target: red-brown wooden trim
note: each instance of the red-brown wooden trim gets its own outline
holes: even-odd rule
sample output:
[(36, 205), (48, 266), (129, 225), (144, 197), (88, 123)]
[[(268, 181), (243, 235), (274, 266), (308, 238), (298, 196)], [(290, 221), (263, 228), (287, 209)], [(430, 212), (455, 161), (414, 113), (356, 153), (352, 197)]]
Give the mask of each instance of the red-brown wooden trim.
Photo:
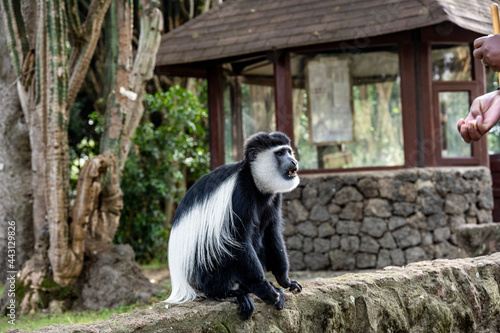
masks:
[(435, 129), (434, 112), (435, 112), (432, 101), (432, 85), (431, 66), (432, 62), (430, 48), (430, 44), (421, 40), (419, 43), (419, 59), (421, 66), (420, 77), (421, 87), (421, 102), (422, 108), (421, 113), (423, 129), (423, 140), (422, 147), (424, 155), (426, 167), (433, 166), (437, 166), (436, 155), (435, 150), (440, 148), (439, 146), (440, 142)]
[[(481, 60), (474, 58), (471, 54), (471, 59), (473, 59), (473, 77), (477, 83), (475, 95), (471, 96), (474, 99), (486, 93), (486, 78), (485, 69), (481, 61)], [(480, 159), (480, 165), (485, 166), (489, 166), (489, 157), (487, 136), (486, 134), (479, 142), (474, 143), (472, 147), (473, 153), (478, 155)], [(471, 44), (471, 53), (473, 52), (473, 48)]]
[(292, 83), (289, 52), (286, 51), (276, 57), (274, 63), (274, 75), (275, 79), (274, 90), (276, 114), (276, 129), (286, 134), (292, 141), (292, 147), (294, 142), (293, 114)]
[[(443, 157), (441, 151), (442, 134), (441, 132), (439, 114), (439, 92), (469, 92), (469, 106), (474, 99), (484, 93), (485, 87), (484, 69), (478, 66), (479, 61), (474, 59), (473, 74), (475, 80), (467, 81), (432, 81), (432, 104), (435, 111), (433, 114), (433, 122), (436, 126), (434, 130), (436, 140), (434, 147), (435, 160), (439, 166), (478, 166), (476, 165), (488, 166), (489, 161), (487, 147), (487, 139), (485, 135), (479, 142), (473, 142), (471, 145), (471, 157)], [(468, 114), (463, 114), (464, 118)]]
[(473, 58), (472, 77), (472, 81), (432, 81), (432, 69), (431, 48), (432, 44), (448, 44), (467, 43), (470, 45), (471, 41), (482, 35), (466, 30), (451, 23), (449, 34), (445, 36), (441, 35), (437, 32), (437, 26), (425, 27), (421, 29), (420, 56), (422, 63), (421, 78), (422, 94), (422, 104), (424, 107), (422, 111), (424, 138), (425, 159), (426, 161), (425, 166), (459, 166), (488, 165), (487, 142), (486, 137), (471, 145), (471, 157), (465, 158), (443, 158), (441, 155), (441, 133), (439, 115), (438, 93), (441, 91), (469, 91), (470, 99), (470, 103), (475, 98), (483, 93), (485, 89), (485, 78), (484, 71), (479, 62)]
[(493, 221), (500, 221), (500, 154), (494, 154), (490, 156), (490, 160), (489, 165), (491, 172), (492, 184), (494, 203), (493, 217)]
[[(432, 85), (432, 92), (433, 90), (432, 100), (433, 108), (435, 111), (433, 115), (433, 121), (436, 126), (434, 129), (436, 141), (434, 149), (435, 157), (438, 165), (443, 166), (463, 165), (466, 166), (479, 165), (480, 161), (479, 156), (476, 154), (480, 151), (472, 149), (473, 143), (470, 148), (471, 157), (443, 157), (441, 148), (442, 142), (442, 135), (440, 123), (439, 94), (441, 92), (469, 92), (469, 106), (473, 99), (477, 88), (477, 83), (474, 81), (434, 81)], [(466, 114), (462, 115), (465, 119)]]
[(324, 174), (333, 173), (358, 172), (369, 171), (385, 171), (403, 169), (407, 168), (403, 165), (399, 166), (388, 166), (366, 167), (362, 167), (335, 169), (317, 169), (301, 170), (300, 169), (299, 174), (308, 175)]
[(414, 78), (415, 76), (415, 67), (414, 47), (410, 38), (403, 43), (398, 44), (399, 60), (399, 70), (401, 79), (400, 84), (401, 95), (402, 115), (403, 135), (405, 162), (405, 167), (417, 167), (418, 163), (417, 126), (417, 113), (415, 97), (416, 97), (415, 91), (416, 87)]
[(210, 155), (211, 153), (210, 165), (212, 170), (225, 163), (224, 117), (223, 100), (223, 85), (222, 66), (218, 64), (217, 65), (211, 66), (207, 69), (208, 97), (209, 124), (210, 138)]

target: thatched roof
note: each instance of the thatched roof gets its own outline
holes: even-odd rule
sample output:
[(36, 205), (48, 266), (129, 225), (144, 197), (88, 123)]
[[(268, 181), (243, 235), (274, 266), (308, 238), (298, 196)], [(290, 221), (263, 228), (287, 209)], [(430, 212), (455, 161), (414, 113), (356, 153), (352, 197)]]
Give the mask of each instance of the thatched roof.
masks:
[(377, 36), (413, 29), (449, 21), (465, 29), (482, 34), (492, 33), (489, 5), (489, 1), (470, 0), (303, 0), (230, 0), (197, 17), (163, 36), (157, 59), (157, 66), (179, 64), (212, 60), (280, 49)]

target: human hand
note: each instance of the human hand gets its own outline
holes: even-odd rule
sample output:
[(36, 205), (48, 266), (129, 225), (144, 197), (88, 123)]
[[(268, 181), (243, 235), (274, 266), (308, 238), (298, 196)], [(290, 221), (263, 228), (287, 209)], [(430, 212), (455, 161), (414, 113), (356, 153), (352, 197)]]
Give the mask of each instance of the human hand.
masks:
[(473, 102), (470, 108), (470, 111), (466, 119), (460, 118), (457, 124), (457, 129), (465, 142), (469, 143), (473, 141), (477, 141), (484, 135), (497, 123), (500, 118), (500, 91), (494, 91), (478, 97)]
[(473, 54), (476, 59), (481, 59), (483, 64), (491, 69), (496, 72), (500, 71), (500, 34), (495, 35), (491, 35), (478, 38), (474, 42), (474, 49)]

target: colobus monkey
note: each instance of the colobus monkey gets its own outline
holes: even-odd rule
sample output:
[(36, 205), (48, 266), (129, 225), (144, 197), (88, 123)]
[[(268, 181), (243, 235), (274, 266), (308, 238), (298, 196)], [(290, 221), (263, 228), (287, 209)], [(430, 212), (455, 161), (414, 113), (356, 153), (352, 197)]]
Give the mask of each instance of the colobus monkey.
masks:
[(219, 167), (196, 182), (187, 192), (176, 211), (170, 236), (168, 254), (172, 287), (172, 293), (165, 302), (175, 304), (196, 299), (196, 291), (202, 291), (207, 298), (222, 299), (229, 297), (236, 297), (241, 319), (247, 320), (255, 308), (249, 293), (253, 293), (265, 302), (274, 306), (279, 310), (284, 308), (285, 295), (280, 289), (265, 279), (264, 271), (272, 271), (279, 285), (292, 291), (301, 292), (302, 286), (296, 281), (290, 280), (288, 276), (288, 261), (282, 233), (281, 209), (282, 193), (291, 191), (299, 185), (298, 163), (294, 157), (290, 144), (290, 139), (282, 132), (266, 133), (261, 132), (253, 135), (245, 143), (243, 161)]

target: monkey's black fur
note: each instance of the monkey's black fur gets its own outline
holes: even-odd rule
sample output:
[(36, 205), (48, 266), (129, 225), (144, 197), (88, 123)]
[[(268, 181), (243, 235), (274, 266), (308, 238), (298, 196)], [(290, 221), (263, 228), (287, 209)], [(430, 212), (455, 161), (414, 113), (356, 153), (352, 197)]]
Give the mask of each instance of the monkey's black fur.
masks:
[(239, 308), (239, 316), (244, 320), (250, 317), (254, 309), (254, 304), (248, 293), (254, 294), (268, 304), (274, 305), (279, 311), (285, 307), (285, 295), (280, 289), (265, 279), (264, 272), (271, 270), (280, 286), (300, 293), (302, 286), (297, 282), (289, 279), (288, 274), (289, 266), (282, 233), (281, 201), (282, 203), (282, 193), (264, 193), (254, 179), (252, 167), (259, 155), (281, 146), (287, 146), (273, 152), (275, 175), (289, 181), (294, 178), (297, 165), (290, 148), (290, 139), (282, 133), (276, 132), (270, 134), (258, 133), (248, 139), (245, 145), (245, 159), (240, 162), (220, 167), (203, 177), (190, 188), (178, 208), (174, 219), (173, 230), (180, 223), (188, 223), (181, 218), (189, 213), (196, 205), (208, 200), (224, 181), (235, 174), (237, 174), (232, 197), (233, 226), (231, 230), (232, 237), (238, 245), (226, 245), (230, 253), (224, 253), (218, 258), (214, 267), (208, 268), (195, 262), (191, 285), (196, 289), (203, 292), (207, 298), (220, 299), (236, 297)]

